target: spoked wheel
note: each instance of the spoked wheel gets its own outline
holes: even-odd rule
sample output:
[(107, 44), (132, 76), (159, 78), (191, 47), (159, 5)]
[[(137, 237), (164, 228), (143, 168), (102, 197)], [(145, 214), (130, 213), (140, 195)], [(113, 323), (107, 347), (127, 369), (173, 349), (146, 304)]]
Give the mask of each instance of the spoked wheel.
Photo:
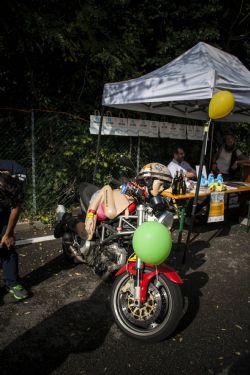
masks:
[(148, 287), (147, 299), (145, 303), (139, 307), (137, 306), (132, 293), (133, 278), (127, 273), (117, 278), (113, 286), (111, 301), (111, 308), (115, 320), (120, 329), (128, 335), (139, 340), (161, 341), (171, 335), (176, 328), (182, 316), (183, 300), (179, 286), (171, 281), (162, 274), (157, 277), (152, 279)]

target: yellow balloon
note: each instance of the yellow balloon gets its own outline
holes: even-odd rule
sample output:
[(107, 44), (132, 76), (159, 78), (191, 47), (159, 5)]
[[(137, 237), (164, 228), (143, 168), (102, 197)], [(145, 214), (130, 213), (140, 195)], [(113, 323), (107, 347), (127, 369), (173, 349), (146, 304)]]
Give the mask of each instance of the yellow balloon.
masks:
[(223, 90), (224, 91), (220, 91), (213, 95), (213, 96), (210, 101), (208, 114), (210, 119), (217, 119), (225, 117), (232, 111), (235, 102), (233, 94), (229, 91)]

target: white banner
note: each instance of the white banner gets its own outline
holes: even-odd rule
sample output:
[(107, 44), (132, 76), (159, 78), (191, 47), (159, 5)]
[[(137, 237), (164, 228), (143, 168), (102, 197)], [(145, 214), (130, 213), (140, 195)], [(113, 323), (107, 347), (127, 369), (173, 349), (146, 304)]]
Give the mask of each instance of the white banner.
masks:
[[(161, 138), (182, 139), (199, 140), (203, 140), (203, 127), (201, 126), (180, 124), (166, 122), (162, 122), (142, 119), (135, 119), (122, 117), (113, 117), (109, 111), (106, 116), (103, 116), (102, 135), (138, 136), (148, 137), (153, 138), (157, 138), (160, 136)], [(99, 133), (99, 128), (101, 116), (100, 117), (99, 113), (90, 116), (90, 133), (95, 135)]]

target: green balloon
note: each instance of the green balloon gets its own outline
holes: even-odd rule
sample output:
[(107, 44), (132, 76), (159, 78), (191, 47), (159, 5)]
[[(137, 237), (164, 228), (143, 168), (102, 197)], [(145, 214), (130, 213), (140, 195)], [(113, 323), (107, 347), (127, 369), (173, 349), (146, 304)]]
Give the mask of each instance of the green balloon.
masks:
[(144, 222), (135, 230), (132, 241), (133, 248), (136, 254), (143, 262), (151, 264), (158, 265), (165, 261), (169, 255), (172, 247), (172, 240), (170, 232), (164, 225), (158, 222)]

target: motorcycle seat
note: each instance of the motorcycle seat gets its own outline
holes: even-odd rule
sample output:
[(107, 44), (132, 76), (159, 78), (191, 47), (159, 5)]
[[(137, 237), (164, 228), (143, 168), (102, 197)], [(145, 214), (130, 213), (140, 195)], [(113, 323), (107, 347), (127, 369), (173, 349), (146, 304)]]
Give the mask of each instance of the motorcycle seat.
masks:
[(98, 187), (90, 183), (85, 182), (81, 182), (78, 188), (80, 198), (80, 202), (82, 210), (86, 212), (88, 208), (92, 195), (95, 193), (100, 189)]

